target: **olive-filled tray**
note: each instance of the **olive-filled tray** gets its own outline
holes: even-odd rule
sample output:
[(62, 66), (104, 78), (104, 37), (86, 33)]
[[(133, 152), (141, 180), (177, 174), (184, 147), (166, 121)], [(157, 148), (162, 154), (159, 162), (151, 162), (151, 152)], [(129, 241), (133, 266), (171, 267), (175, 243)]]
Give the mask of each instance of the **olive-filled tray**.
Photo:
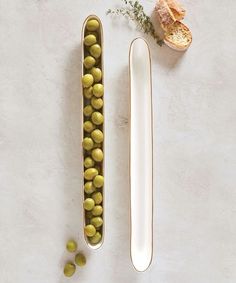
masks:
[(84, 213), (84, 234), (86, 243), (91, 248), (96, 249), (102, 246), (104, 238), (104, 136), (104, 95), (103, 51), (103, 35), (102, 24), (99, 18), (94, 15), (89, 15), (84, 22), (82, 32), (82, 71), (83, 115), (82, 119), (83, 123), (83, 131), (82, 138), (84, 172), (83, 193), (84, 199), (83, 203)]

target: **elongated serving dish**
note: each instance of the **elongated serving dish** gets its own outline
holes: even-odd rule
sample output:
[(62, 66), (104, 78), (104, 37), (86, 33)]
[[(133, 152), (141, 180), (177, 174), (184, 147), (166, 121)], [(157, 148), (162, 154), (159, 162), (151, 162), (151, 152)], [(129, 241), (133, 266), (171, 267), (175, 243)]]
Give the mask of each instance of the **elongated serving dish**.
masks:
[(138, 271), (145, 271), (151, 265), (153, 250), (153, 128), (152, 108), (151, 65), (150, 52), (147, 43), (141, 38), (136, 38), (131, 44), (129, 58), (130, 86), (130, 155), (129, 159), (130, 173), (130, 217), (131, 233), (130, 237), (131, 259), (135, 269)]
[[(90, 15), (85, 19), (82, 30), (82, 77), (86, 74), (91, 74), (91, 69), (85, 67), (83, 63), (86, 56), (94, 56), (96, 62), (94, 67), (98, 68), (102, 71), (102, 75), (101, 79), (96, 82), (98, 83), (104, 85), (103, 51), (103, 31), (102, 24), (99, 18), (94, 15)], [(93, 214), (93, 211), (84, 211), (84, 226), (86, 231), (86, 225), (91, 225), (91, 221), (92, 217), (98, 216), (102, 218), (103, 222), (102, 226), (96, 227), (96, 231), (102, 235), (95, 244), (92, 237), (87, 236), (85, 232), (84, 233), (85, 240), (88, 246), (93, 249), (99, 249), (103, 243), (104, 239), (104, 222), (105, 224), (104, 215), (104, 195), (105, 187), (103, 183), (102, 187), (96, 187), (96, 190), (93, 192), (98, 192), (102, 194), (102, 200), (99, 204), (103, 210), (102, 214)], [(92, 153), (93, 149), (101, 149), (103, 152), (103, 160), (99, 162), (95, 160), (95, 164), (92, 166), (97, 169), (99, 175), (104, 177), (104, 159), (105, 155), (104, 150), (104, 141), (105, 137), (104, 130), (104, 120), (103, 123), (98, 125), (96, 124), (94, 128), (100, 130), (103, 134), (103, 141), (99, 143), (94, 141), (94, 147), (90, 150), (85, 150), (83, 147), (83, 164), (84, 162), (84, 158), (88, 157), (92, 157)], [(98, 58), (91, 54), (90, 48), (84, 44), (84, 39), (87, 34), (91, 34), (96, 36), (97, 42), (95, 42), (101, 46), (101, 54)], [(83, 123), (91, 119), (92, 116), (88, 118), (84, 114), (84, 107), (91, 104), (92, 98), (86, 98), (83, 94), (82, 113), (82, 119)], [(99, 24), (99, 28), (95, 31), (89, 31), (86, 27), (87, 23), (91, 20), (96, 20)], [(103, 100), (103, 106), (99, 108), (94, 108), (94, 106), (92, 111), (101, 113), (104, 118), (104, 95), (98, 98)], [(82, 135), (83, 139), (82, 143), (83, 145), (84, 138), (88, 137), (92, 138), (92, 133), (88, 133), (83, 129)], [(93, 197), (92, 193), (90, 194), (85, 191), (83, 186), (84, 199)], [(82, 93), (84, 94), (85, 89), (82, 82)], [(84, 180), (83, 184), (85, 184), (87, 181), (84, 173)], [(90, 179), (90, 183), (94, 183), (94, 179)], [(93, 98), (98, 99), (97, 98), (94, 94)], [(85, 171), (89, 167), (84, 168)], [(95, 81), (93, 85), (94, 88)]]

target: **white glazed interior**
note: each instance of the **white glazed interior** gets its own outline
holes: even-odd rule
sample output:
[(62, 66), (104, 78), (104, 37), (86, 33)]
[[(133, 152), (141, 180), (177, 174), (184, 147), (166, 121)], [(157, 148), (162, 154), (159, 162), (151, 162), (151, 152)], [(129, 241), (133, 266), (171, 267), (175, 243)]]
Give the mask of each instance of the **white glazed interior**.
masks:
[(152, 104), (151, 81), (151, 66), (149, 49), (147, 43), (142, 38), (137, 38), (132, 43), (130, 49), (130, 111), (130, 172), (131, 206), (131, 259), (136, 270), (143, 271), (147, 269), (150, 264), (152, 259), (153, 241), (153, 226), (152, 228), (153, 209), (152, 205), (153, 201), (153, 155), (152, 115)]

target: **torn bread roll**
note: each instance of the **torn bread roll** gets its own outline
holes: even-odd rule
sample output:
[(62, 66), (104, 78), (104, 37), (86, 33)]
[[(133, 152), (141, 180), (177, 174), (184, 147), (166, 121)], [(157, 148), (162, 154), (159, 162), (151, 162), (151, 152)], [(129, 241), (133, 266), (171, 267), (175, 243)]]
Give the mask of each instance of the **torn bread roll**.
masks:
[(168, 27), (170, 28), (165, 32), (164, 39), (165, 44), (169, 46), (171, 48), (178, 51), (185, 51), (190, 45), (192, 41), (192, 35), (190, 29), (185, 25), (181, 22), (177, 21), (175, 23)]
[(156, 3), (155, 9), (157, 16), (160, 22), (160, 24), (164, 31), (164, 41), (166, 45), (175, 50), (180, 51), (185, 51), (190, 45), (192, 41), (192, 35), (190, 29), (180, 21), (184, 18), (186, 10), (175, 0), (158, 0), (157, 5)]
[(175, 0), (165, 0), (168, 6), (172, 12), (176, 20), (180, 20), (179, 21), (184, 19), (186, 11), (181, 4), (180, 4)]
[(176, 20), (176, 19), (173, 13), (169, 7), (166, 1), (164, 0), (159, 0), (156, 5), (155, 8), (156, 13), (162, 27), (164, 31), (167, 31), (169, 26), (173, 24)]

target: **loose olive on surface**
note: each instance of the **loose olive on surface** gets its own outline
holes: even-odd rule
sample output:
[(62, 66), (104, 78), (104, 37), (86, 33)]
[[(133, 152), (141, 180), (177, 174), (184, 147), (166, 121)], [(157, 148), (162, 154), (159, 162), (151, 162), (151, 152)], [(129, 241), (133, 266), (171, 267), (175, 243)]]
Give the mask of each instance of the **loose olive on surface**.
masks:
[(85, 74), (82, 78), (82, 84), (84, 88), (89, 88), (91, 85), (92, 87), (92, 85), (94, 81), (93, 76), (90, 74)]
[(94, 108), (97, 109), (97, 110), (102, 108), (103, 106), (103, 102), (102, 98), (98, 98), (94, 96), (91, 98), (91, 103)]
[(84, 149), (87, 150), (91, 150), (93, 148), (94, 144), (93, 140), (91, 138), (87, 137), (86, 136), (83, 140), (83, 143), (82, 144)]
[(95, 111), (96, 112), (93, 112), (91, 117), (92, 121), (95, 125), (99, 125), (103, 124), (104, 119), (103, 115), (99, 112)]
[(77, 243), (73, 240), (69, 240), (66, 245), (66, 248), (68, 252), (75, 252), (77, 249)]
[(95, 161), (100, 162), (103, 160), (103, 152), (100, 148), (96, 148), (92, 150), (92, 157)]
[(89, 31), (96, 31), (99, 27), (99, 22), (95, 19), (90, 19), (92, 20), (88, 20), (86, 24), (86, 29)]
[(89, 237), (91, 237), (95, 235), (96, 231), (95, 227), (93, 225), (89, 224), (85, 226), (84, 229), (85, 234)]
[(103, 199), (101, 192), (96, 192), (92, 194), (92, 199), (94, 200), (95, 204), (101, 204)]
[(94, 192), (95, 190), (95, 186), (94, 186), (92, 181), (88, 181), (90, 182), (86, 182), (84, 185), (84, 189), (85, 193), (90, 194)]
[(93, 185), (97, 188), (101, 188), (104, 184), (104, 177), (100, 175), (97, 175), (93, 180)]
[(103, 137), (103, 132), (101, 130), (97, 129), (96, 129), (92, 131), (91, 136), (94, 141), (94, 142), (99, 143), (103, 142), (104, 136)]
[(64, 274), (65, 276), (70, 277), (75, 273), (76, 268), (75, 264), (71, 262), (67, 262), (64, 267)]
[(90, 69), (91, 68), (95, 65), (96, 61), (92, 56), (87, 56), (86, 58), (85, 56), (84, 63), (83, 61), (84, 66), (86, 69)]
[(91, 244), (96, 244), (100, 242), (102, 237), (100, 232), (96, 232), (94, 236), (92, 236), (89, 240)]
[(100, 68), (94, 67), (90, 70), (90, 73), (93, 77), (94, 78), (94, 82), (97, 82), (101, 81), (102, 77), (102, 72)]
[(91, 157), (86, 157), (84, 160), (84, 166), (85, 168), (89, 168), (93, 167), (95, 162), (94, 161)]
[(99, 44), (96, 44), (92, 45), (89, 49), (90, 54), (95, 58), (97, 59), (98, 58), (101, 56), (101, 46)]
[(91, 198), (86, 198), (83, 204), (84, 209), (88, 211), (90, 211), (94, 208), (95, 204), (95, 201)]
[(88, 34), (90, 35), (85, 36), (84, 40), (84, 44), (87, 46), (91, 46), (96, 44), (95, 43), (97, 42), (96, 36), (92, 34)]
[(93, 107), (90, 105), (88, 105), (84, 107), (83, 112), (84, 116), (89, 117), (91, 116), (94, 111)]
[(79, 266), (81, 267), (85, 265), (86, 263), (86, 258), (82, 253), (78, 253), (75, 257), (75, 263)]
[(93, 180), (93, 179), (97, 174), (98, 176), (98, 170), (95, 168), (88, 168), (90, 169), (86, 169), (84, 173), (84, 178), (87, 180)]
[(103, 96), (104, 92), (104, 88), (102, 84), (98, 83), (94, 85), (93, 88), (93, 95), (99, 98)]
[(90, 133), (95, 129), (95, 125), (90, 121), (85, 121), (83, 127), (86, 132)]
[(92, 214), (95, 216), (99, 216), (103, 213), (103, 209), (101, 205), (95, 205), (93, 209), (92, 210)]
[(93, 87), (91, 86), (87, 88), (85, 88), (83, 89), (83, 93), (85, 98), (90, 99), (93, 97), (93, 91), (92, 93)]
[(98, 228), (102, 226), (103, 224), (103, 219), (100, 217), (93, 217), (90, 222), (93, 226), (94, 225), (95, 228)]

